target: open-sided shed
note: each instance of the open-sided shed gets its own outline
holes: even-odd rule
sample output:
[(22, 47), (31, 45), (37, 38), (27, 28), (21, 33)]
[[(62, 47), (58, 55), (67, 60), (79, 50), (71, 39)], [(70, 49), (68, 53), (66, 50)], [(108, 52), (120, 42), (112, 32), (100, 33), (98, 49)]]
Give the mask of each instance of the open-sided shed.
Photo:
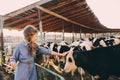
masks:
[(40, 1), (17, 10), (13, 12), (9, 13), (5, 15), (0, 16), (0, 39), (1, 37), (0, 44), (0, 50), (3, 50), (3, 28), (10, 29), (14, 30), (14, 29), (18, 30), (22, 30), (25, 26), (29, 24), (34, 25), (40, 30), (43, 29), (43, 31), (50, 32), (73, 32), (80, 33), (78, 32), (87, 33), (97, 33), (114, 32), (120, 32), (120, 29), (110, 29), (105, 26), (102, 24), (100, 22), (88, 5), (86, 1), (87, 0), (40, 0)]
[[(22, 30), (25, 26), (30, 24), (33, 25), (38, 28), (41, 32), (41, 34), (42, 34), (42, 30), (48, 32), (73, 32), (80, 33), (78, 32), (87, 33), (98, 33), (115, 32), (120, 32), (120, 29), (110, 29), (105, 26), (102, 24), (100, 22), (88, 5), (86, 1), (87, 0), (40, 0), (40, 1), (22, 8), (15, 11), (2, 16), (0, 15), (0, 51), (0, 55), (3, 54), (0, 57), (4, 58), (5, 56), (4, 57), (3, 50), (4, 52), (3, 43), (3, 28), (10, 29), (14, 30), (14, 29), (18, 30)], [(42, 36), (41, 37), (41, 43), (43, 43), (42, 40)], [(2, 60), (4, 63), (4, 59)]]
[(64, 29), (65, 32), (78, 32), (82, 31), (84, 33), (95, 33), (112, 32), (116, 32), (120, 31), (119, 29), (110, 29), (105, 26), (102, 24), (100, 22), (88, 5), (86, 1), (87, 0), (42, 0), (40, 1), (35, 3), (27, 6), (18, 10), (7, 14), (3, 16), (4, 22), (4, 28), (11, 29), (15, 29), (20, 30), (26, 26), (26, 25), (30, 24), (35, 25), (39, 30), (39, 22), (42, 21), (43, 31), (51, 32), (60, 32)]

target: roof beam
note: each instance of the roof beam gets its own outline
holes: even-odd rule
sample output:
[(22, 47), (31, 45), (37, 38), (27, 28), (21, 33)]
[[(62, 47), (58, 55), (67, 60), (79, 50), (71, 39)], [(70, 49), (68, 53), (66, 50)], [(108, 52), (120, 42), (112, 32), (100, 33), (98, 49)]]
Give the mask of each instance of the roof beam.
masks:
[[(68, 15), (68, 13), (64, 13), (66, 10), (67, 12), (73, 12), (69, 14), (69, 15), (72, 15), (70, 17), (72, 17), (74, 13), (76, 14), (76, 13), (79, 13), (79, 15), (82, 15), (88, 12), (88, 11), (85, 9), (84, 8), (81, 8), (76, 11), (72, 11), (75, 10), (77, 8), (81, 7), (83, 5), (87, 3), (84, 3), (82, 2), (82, 3), (78, 3), (76, 4), (77, 7), (75, 7), (75, 9), (73, 7), (71, 8), (71, 6), (68, 7), (62, 10), (62, 9), (60, 13), (61, 14), (65, 16)], [(51, 15), (48, 14), (48, 15), (42, 16), (42, 18), (41, 19), (43, 20), (43, 23), (42, 24), (44, 25), (45, 22), (45, 25), (47, 25), (48, 21), (51, 21), (52, 20), (54, 21), (55, 20), (56, 21), (56, 17), (53, 17)], [(29, 18), (31, 18), (37, 15), (38, 13), (35, 13), (32, 15), (19, 19), (8, 24), (5, 24), (5, 27), (10, 26), (13, 24), (20, 22), (21, 20), (25, 20)], [(36, 22), (38, 22), (39, 21), (39, 19), (35, 19), (36, 22), (32, 22), (32, 23), (30, 23), (28, 22), (29, 24), (36, 24)], [(84, 12), (83, 10), (85, 10)], [(52, 17), (51, 19), (50, 17)], [(50, 18), (49, 20), (48, 18)], [(16, 28), (17, 26), (15, 26)], [(46, 20), (47, 17), (47, 20)], [(45, 18), (45, 21), (44, 21)], [(79, 7), (78, 6), (79, 5)], [(52, 9), (52, 8), (51, 8)], [(68, 10), (69, 10), (69, 11)], [(58, 12), (58, 11), (57, 11)], [(79, 13), (80, 12), (80, 13)], [(46, 22), (47, 21), (47, 22)], [(37, 23), (38, 24), (38, 23)], [(20, 25), (21, 26), (21, 25)], [(23, 27), (24, 27), (24, 26)]]
[[(43, 20), (42, 24), (44, 25), (42, 26), (48, 27), (46, 26), (53, 25), (55, 23), (59, 23), (60, 22), (59, 17), (57, 20), (57, 17), (52, 17), (52, 18), (45, 20)], [(35, 21), (30, 22), (32, 21), (26, 22), (29, 24), (33, 24), (34, 25), (38, 24), (39, 19), (35, 19)], [(67, 18), (71, 18), (71, 16), (73, 20), (74, 16), (73, 18), (74, 15), (70, 14), (72, 15)], [(23, 28), (24, 26), (25, 25), (20, 25), (19, 27)], [(79, 15), (83, 15), (81, 14), (79, 13)], [(51, 21), (50, 23), (48, 22)], [(13, 26), (16, 27), (17, 27), (17, 26)], [(82, 18), (81, 16), (80, 18)], [(85, 13), (84, 14), (85, 16)], [(86, 12), (86, 14), (87, 14), (87, 13)], [(77, 15), (78, 15), (78, 14), (77, 13)], [(43, 15), (43, 17), (44, 17), (44, 16)], [(62, 24), (62, 23), (61, 22), (61, 24)]]
[(77, 0), (65, 0), (65, 1), (58, 4), (47, 9), (51, 10), (56, 9), (63, 6), (71, 3)]
[[(82, 3), (76, 3), (76, 4), (72, 6), (64, 7), (61, 9), (57, 11), (55, 11), (56, 13), (66, 15), (69, 13), (67, 12), (73, 12), (71, 13), (79, 12), (86, 9), (81, 8), (81, 6), (87, 3), (83, 2), (80, 2)], [(48, 18), (52, 16), (47, 16), (49, 17), (44, 17), (48, 19)], [(74, 10), (78, 9), (79, 10), (75, 11)], [(56, 9), (55, 7), (54, 11)], [(44, 20), (44, 18), (41, 19)], [(50, 10), (49, 7), (48, 9)], [(64, 14), (65, 13), (67, 14)]]
[[(67, 18), (70, 18), (74, 16), (73, 13), (65, 13), (65, 14), (61, 14), (67, 17)], [(52, 21), (56, 21), (56, 17), (52, 17), (53, 18), (47, 19), (47, 20), (43, 20), (43, 25), (44, 23), (46, 24), (46, 21), (48, 22), (52, 20)], [(71, 14), (70, 16), (66, 16), (67, 14)], [(79, 13), (79, 15), (81, 15), (81, 13)], [(69, 12), (69, 11), (68, 11)], [(74, 11), (73, 12), (74, 12)], [(83, 12), (82, 12), (83, 13)], [(78, 13), (77, 13), (78, 14)], [(76, 14), (75, 14), (76, 15)]]
[(105, 31), (103, 30), (93, 28), (91, 28), (82, 24), (76, 22), (65, 17), (58, 14), (47, 9), (41, 6), (35, 6), (42, 11), (52, 15), (64, 20), (71, 23), (82, 27), (85, 28), (96, 30), (101, 31)]
[[(52, 19), (51, 17), (50, 20), (49, 19), (47, 20), (52, 21), (50, 23), (49, 22), (46, 22), (46, 20), (45, 21), (43, 21), (43, 28), (46, 28), (49, 27), (49, 26), (54, 25), (54, 26), (57, 26), (56, 24), (53, 23), (61, 23), (62, 24), (60, 21), (62, 20), (58, 19), (56, 17), (52, 17), (55, 18), (55, 20)], [(19, 27), (23, 28), (24, 26), (23, 25), (20, 25)], [(86, 23), (86, 21), (82, 21), (82, 23)], [(33, 22), (28, 22), (29, 24), (32, 24)], [(35, 23), (33, 25), (37, 25), (38, 23)], [(68, 17), (71, 18), (72, 16)], [(37, 19), (34, 20), (37, 21)], [(81, 16), (79, 18), (81, 18)], [(73, 17), (72, 19), (74, 19)], [(17, 27), (17, 26), (14, 26)], [(85, 14), (84, 14), (85, 15)], [(57, 19), (57, 20), (56, 19)], [(93, 22), (93, 21), (92, 21)], [(87, 23), (88, 23), (88, 22)], [(89, 22), (90, 23), (90, 22)], [(45, 24), (44, 24), (45, 23)]]
[(51, 0), (41, 0), (37, 2), (27, 6), (23, 8), (17, 10), (8, 14), (7, 14), (3, 17), (4, 19), (5, 20), (11, 17), (13, 17), (19, 14), (29, 10), (36, 7), (36, 6), (41, 5), (50, 1), (53, 1)]
[[(18, 15), (18, 12), (20, 14), (30, 9), (34, 8), (39, 4), (41, 3), (38, 2), (33, 5), (31, 7), (30, 5), (16, 11), (5, 15), (4, 18), (4, 20), (8, 19), (10, 17), (14, 17), (16, 15)], [(37, 12), (33, 14), (19, 19), (7, 24), (4, 25), (7, 26), (11, 26), (11, 25), (19, 22), (23, 20), (25, 20), (31, 18), (35, 16), (37, 16), (38, 13)], [(70, 0), (72, 1), (67, 0), (65, 1), (60, 3), (54, 6), (47, 8), (50, 10), (56, 9), (63, 6), (67, 4), (69, 4), (77, 0)], [(46, 17), (45, 15), (45, 18), (50, 16), (51, 15), (47, 15)], [(8, 16), (9, 16), (9, 17), (5, 17)], [(50, 1), (51, 1), (52, 0), (50, 0)], [(40, 2), (41, 2), (41, 1), (40, 0)], [(37, 5), (36, 6), (36, 4), (37, 4)], [(29, 6), (30, 6), (30, 7), (29, 8)], [(21, 11), (22, 11), (22, 12), (21, 13)]]

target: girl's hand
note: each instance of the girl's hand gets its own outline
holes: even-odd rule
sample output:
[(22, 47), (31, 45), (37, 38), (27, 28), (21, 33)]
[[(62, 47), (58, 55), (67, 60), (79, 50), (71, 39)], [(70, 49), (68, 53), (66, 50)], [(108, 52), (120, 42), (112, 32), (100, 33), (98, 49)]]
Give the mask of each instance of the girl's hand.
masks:
[(16, 68), (17, 64), (16, 62), (10, 62), (10, 64), (9, 65), (14, 68)]
[(65, 52), (60, 55), (61, 56), (65, 56), (69, 53), (67, 52)]

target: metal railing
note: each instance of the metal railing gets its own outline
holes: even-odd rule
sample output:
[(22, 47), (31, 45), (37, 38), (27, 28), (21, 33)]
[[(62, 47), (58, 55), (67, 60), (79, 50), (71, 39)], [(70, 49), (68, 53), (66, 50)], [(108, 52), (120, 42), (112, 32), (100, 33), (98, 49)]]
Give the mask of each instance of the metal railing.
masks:
[[(36, 63), (35, 64), (37, 68), (37, 71), (39, 80), (65, 80), (62, 76), (44, 67)], [(9, 73), (13, 73), (14, 74), (15, 73), (13, 68), (10, 66), (4, 63), (3, 64), (4, 67), (3, 67), (5, 70), (6, 71)], [(39, 73), (39, 71), (40, 71), (40, 72)]]
[(14, 74), (15, 72), (14, 73), (14, 68), (13, 68), (10, 66), (4, 63), (2, 63), (3, 67), (6, 72)]
[[(44, 67), (35, 63), (36, 67), (39, 67), (37, 68), (38, 74), (40, 76), (41, 79), (40, 80), (42, 79), (42, 80), (46, 80), (47, 79), (47, 80), (66, 80), (60, 75)], [(41, 69), (40, 71), (42, 71), (39, 73), (39, 69)], [(40, 68), (38, 69), (38, 68)]]
[[(35, 63), (38, 75), (38, 79), (41, 80), (65, 80), (62, 76), (56, 73), (51, 70), (44, 67), (36, 63)], [(6, 72), (14, 74), (15, 73), (13, 68), (5, 63), (5, 57), (7, 57), (6, 52), (7, 51), (2, 51), (1, 60), (2, 65)]]

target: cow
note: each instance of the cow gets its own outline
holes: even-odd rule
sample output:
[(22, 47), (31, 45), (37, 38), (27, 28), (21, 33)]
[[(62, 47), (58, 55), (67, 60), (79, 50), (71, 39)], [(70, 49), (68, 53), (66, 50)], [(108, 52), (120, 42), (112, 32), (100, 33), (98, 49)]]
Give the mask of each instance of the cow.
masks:
[(102, 38), (94, 38), (92, 42), (94, 47), (104, 47), (111, 46), (115, 45), (120, 44), (120, 40), (118, 38), (114, 38), (110, 37), (109, 38), (105, 37), (100, 37)]
[[(81, 40), (80, 41), (76, 41), (74, 42), (70, 45), (64, 44), (66, 43), (62, 41), (62, 42), (57, 43), (51, 42), (53, 43), (49, 43), (45, 46), (47, 46), (52, 50), (56, 52), (57, 52), (61, 53), (66, 52), (72, 49), (73, 51), (76, 50), (91, 50), (92, 48), (91, 49), (91, 44), (89, 40), (83, 40), (85, 41)], [(52, 67), (53, 66), (54, 68), (55, 64), (57, 67), (57, 65), (61, 68), (63, 69), (65, 62), (64, 57), (56, 57), (58, 56), (54, 57), (54, 58), (53, 62), (54, 60), (54, 67), (53, 65), (53, 63), (52, 65), (51, 64), (51, 63), (49, 63), (51, 58), (47, 58), (45, 61), (44, 65), (47, 66), (48, 66), (49, 69), (49, 65), (51, 65)], [(83, 75), (86, 73), (82, 70), (84, 69), (78, 68), (78, 72), (82, 75)], [(71, 75), (74, 76), (74, 72), (76, 71), (71, 71)], [(56, 71), (61, 73), (61, 71), (57, 71), (59, 70)], [(48, 56), (44, 55), (47, 57), (50, 57)]]
[(82, 67), (83, 69), (89, 73), (94, 76), (99, 75), (99, 79), (97, 80), (106, 80), (110, 77), (108, 76), (114, 76), (119, 77), (120, 75), (120, 63), (119, 65), (120, 57), (120, 45), (113, 45), (115, 46), (104, 47), (96, 48), (92, 50), (87, 51), (75, 50), (77, 51), (72, 51), (67, 55), (66, 59), (66, 63), (64, 68), (64, 72), (68, 73), (74, 70), (78, 67)]
[(100, 38), (94, 38), (93, 42), (93, 46), (96, 47), (107, 47), (107, 46), (104, 40), (106, 39), (102, 37)]
[[(54, 56), (54, 59), (52, 56), (46, 55), (42, 57), (45, 57), (43, 58), (44, 62), (45, 63), (40, 64), (43, 65), (45, 67), (50, 68), (50, 66), (54, 68), (58, 73), (62, 73), (62, 69), (64, 68), (65, 62), (64, 58), (66, 57), (59, 57), (55, 56), (57, 57)], [(65, 42), (56, 43), (52, 42), (49, 43), (47, 43), (47, 44), (43, 46), (49, 48), (53, 51), (60, 53), (66, 52), (70, 50), (71, 48), (74, 52), (74, 50), (80, 50), (81, 48), (81, 46), (69, 46), (65, 44)], [(37, 61), (35, 62), (40, 63), (39, 58), (40, 56), (37, 55), (36, 59)], [(74, 75), (74, 71), (70, 74)]]

